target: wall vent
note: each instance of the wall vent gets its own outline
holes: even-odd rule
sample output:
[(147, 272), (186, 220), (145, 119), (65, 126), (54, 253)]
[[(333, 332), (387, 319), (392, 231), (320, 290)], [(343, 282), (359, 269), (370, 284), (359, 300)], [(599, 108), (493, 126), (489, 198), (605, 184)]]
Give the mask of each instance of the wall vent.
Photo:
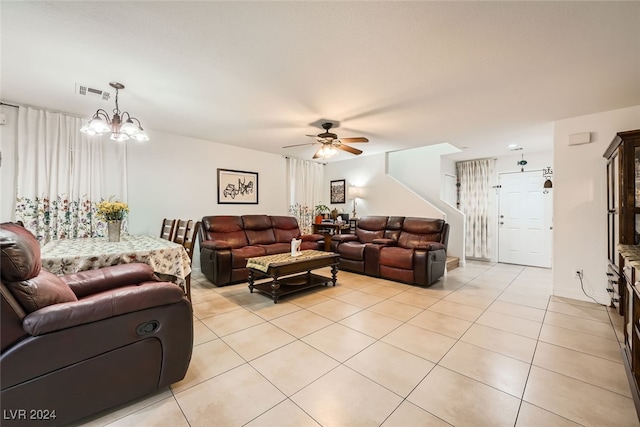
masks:
[(78, 95), (85, 96), (90, 96), (96, 98), (100, 98), (104, 101), (110, 100), (110, 92), (105, 91), (89, 87), (86, 85), (76, 83), (75, 90)]

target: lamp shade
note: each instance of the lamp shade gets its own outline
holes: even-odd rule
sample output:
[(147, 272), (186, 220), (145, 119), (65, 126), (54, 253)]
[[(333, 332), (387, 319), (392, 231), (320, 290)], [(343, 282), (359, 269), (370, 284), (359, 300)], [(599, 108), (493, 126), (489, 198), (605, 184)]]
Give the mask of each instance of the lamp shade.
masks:
[(140, 129), (134, 124), (132, 120), (129, 120), (123, 124), (120, 129), (120, 132), (125, 134), (129, 136), (134, 136), (140, 132)]
[(107, 132), (111, 132), (111, 127), (106, 121), (99, 117), (94, 116), (81, 130), (83, 132), (92, 135), (100, 135)]
[(362, 188), (354, 186), (350, 186), (348, 191), (350, 199), (351, 198), (362, 198), (362, 193), (363, 195)]

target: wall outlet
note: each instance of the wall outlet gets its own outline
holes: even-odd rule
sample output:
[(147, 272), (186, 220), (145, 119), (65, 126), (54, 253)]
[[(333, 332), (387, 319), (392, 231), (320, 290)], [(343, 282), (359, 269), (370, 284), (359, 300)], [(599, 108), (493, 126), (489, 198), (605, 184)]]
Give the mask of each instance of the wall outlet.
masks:
[(577, 267), (574, 271), (574, 278), (579, 279), (583, 277), (583, 270), (578, 268)]

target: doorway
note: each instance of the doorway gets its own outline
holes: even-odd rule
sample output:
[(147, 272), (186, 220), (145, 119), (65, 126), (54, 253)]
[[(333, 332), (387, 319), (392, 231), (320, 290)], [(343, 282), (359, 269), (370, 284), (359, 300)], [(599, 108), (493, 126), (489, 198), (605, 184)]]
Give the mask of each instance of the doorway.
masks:
[(498, 174), (499, 193), (498, 236), (498, 262), (540, 267), (551, 268), (552, 253), (552, 190), (543, 193), (544, 178), (541, 171), (529, 171), (525, 172), (503, 173)]

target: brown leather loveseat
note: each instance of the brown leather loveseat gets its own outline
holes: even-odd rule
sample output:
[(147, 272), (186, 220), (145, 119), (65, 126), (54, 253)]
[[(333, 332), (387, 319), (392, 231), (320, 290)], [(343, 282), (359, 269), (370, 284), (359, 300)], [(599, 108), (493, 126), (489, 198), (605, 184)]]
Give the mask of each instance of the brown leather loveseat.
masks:
[(446, 264), (446, 254), (449, 226), (444, 220), (439, 219), (393, 216), (371, 216), (361, 218), (358, 222), (354, 234), (332, 235), (331, 250), (340, 255), (339, 268), (368, 275), (416, 285), (427, 286), (431, 285), (444, 275)]
[(0, 396), (3, 412), (2, 426), (43, 426), (62, 425), (156, 391), (183, 378), (190, 362), (193, 339), (193, 321), (191, 305), (179, 287), (172, 283), (159, 282), (148, 265), (139, 263), (125, 264), (61, 276), (57, 276), (42, 269), (39, 244), (33, 235), (19, 224), (0, 223), (1, 268), (1, 303)]
[(223, 286), (248, 280), (248, 271), (246, 267), (247, 258), (290, 252), (292, 238), (302, 239), (301, 250), (322, 250), (324, 246), (324, 237), (318, 234), (302, 235), (295, 217), (285, 216), (251, 215), (241, 216), (203, 216), (199, 236), (201, 269), (206, 278), (217, 286)]

